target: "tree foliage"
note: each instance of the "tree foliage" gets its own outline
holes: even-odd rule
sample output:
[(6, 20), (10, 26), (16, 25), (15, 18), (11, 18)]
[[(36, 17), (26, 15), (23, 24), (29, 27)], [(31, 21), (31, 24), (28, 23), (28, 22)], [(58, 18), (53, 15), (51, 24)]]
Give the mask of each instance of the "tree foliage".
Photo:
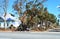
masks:
[[(16, 0), (19, 1), (13, 5), (14, 10), (16, 10), (19, 14), (17, 15), (20, 15), (20, 13), (24, 13), (23, 14), (20, 19), (22, 22), (22, 24), (24, 24), (28, 26), (33, 27), (34, 25), (39, 23), (40, 21), (42, 25), (40, 26), (42, 26), (45, 21), (45, 26), (49, 26), (47, 25), (48, 21), (52, 23), (56, 23), (56, 19), (55, 15), (49, 13), (46, 6), (45, 8), (43, 5), (43, 3), (47, 0), (34, 0), (30, 1), (26, 0), (18, 0), (20, 1)], [(25, 11), (22, 10), (25, 9)], [(24, 7), (24, 8), (23, 9), (23, 7)]]

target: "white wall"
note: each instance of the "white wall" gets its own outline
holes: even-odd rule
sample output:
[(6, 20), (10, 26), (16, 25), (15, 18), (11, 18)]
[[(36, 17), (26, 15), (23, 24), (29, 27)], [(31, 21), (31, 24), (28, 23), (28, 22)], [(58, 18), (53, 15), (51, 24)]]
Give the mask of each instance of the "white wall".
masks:
[(4, 23), (2, 22), (0, 22), (1, 26), (0, 27), (3, 28), (4, 28)]
[[(4, 22), (0, 22), (1, 25), (0, 26), (2, 28), (4, 28)], [(7, 26), (7, 22), (5, 25), (6, 25), (5, 28), (9, 28)]]

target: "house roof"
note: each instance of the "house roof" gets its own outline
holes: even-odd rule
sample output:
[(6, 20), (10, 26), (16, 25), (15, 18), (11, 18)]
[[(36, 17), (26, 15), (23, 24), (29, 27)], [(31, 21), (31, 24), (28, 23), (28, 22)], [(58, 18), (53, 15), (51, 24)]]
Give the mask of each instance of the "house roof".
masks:
[(4, 20), (1, 16), (0, 18), (0, 22), (4, 22)]
[(10, 22), (10, 21), (14, 22), (14, 20), (10, 18), (9, 18), (5, 21)]
[[(9, 18), (5, 21), (10, 22), (10, 21), (14, 22), (14, 20), (10, 18)], [(1, 16), (0, 18), (0, 22), (4, 22), (4, 20)]]

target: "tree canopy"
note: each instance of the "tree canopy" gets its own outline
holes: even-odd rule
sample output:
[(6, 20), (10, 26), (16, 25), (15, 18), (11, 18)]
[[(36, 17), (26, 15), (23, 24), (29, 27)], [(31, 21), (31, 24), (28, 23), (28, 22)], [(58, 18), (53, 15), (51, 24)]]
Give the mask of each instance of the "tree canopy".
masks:
[[(14, 10), (15, 10), (19, 13), (17, 14), (21, 17), (19, 19), (21, 20), (22, 24), (26, 24), (28, 26), (34, 26), (34, 25), (39, 23), (40, 21), (42, 25), (40, 26), (42, 26), (45, 21), (45, 25), (47, 28), (48, 25), (48, 23), (47, 25), (48, 21), (52, 23), (56, 23), (56, 19), (57, 20), (55, 16), (55, 15), (49, 13), (49, 10), (48, 12), (47, 7), (45, 7), (44, 8), (43, 3), (47, 1), (45, 0), (40, 0), (42, 1), (38, 0), (34, 0), (30, 1), (26, 0), (19, 0), (15, 1), (15, 2), (13, 6)], [(24, 15), (20, 16), (21, 12), (23, 14)], [(26, 11), (23, 11), (24, 10)]]

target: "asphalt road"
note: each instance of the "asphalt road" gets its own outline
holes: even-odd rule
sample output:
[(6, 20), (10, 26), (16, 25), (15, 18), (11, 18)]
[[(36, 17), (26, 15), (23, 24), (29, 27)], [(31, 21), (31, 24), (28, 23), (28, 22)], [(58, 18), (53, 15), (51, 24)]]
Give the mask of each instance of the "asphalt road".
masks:
[(60, 32), (0, 32), (0, 39), (60, 39)]

